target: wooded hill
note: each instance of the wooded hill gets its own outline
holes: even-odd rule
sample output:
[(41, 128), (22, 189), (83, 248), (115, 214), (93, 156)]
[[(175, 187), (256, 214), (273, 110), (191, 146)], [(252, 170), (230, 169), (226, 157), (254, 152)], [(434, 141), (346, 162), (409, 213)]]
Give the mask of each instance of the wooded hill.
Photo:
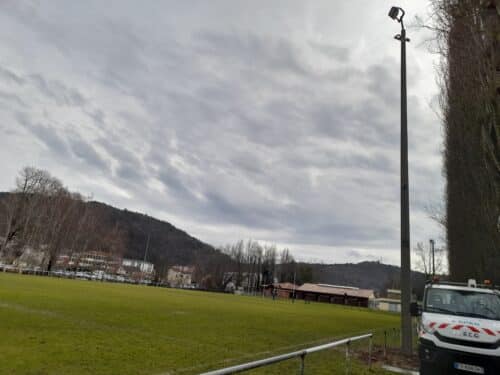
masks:
[(144, 259), (146, 251), (146, 246), (148, 247), (146, 260), (155, 264), (156, 269), (160, 272), (172, 265), (190, 265), (208, 261), (208, 258), (226, 257), (221, 252), (193, 237), (169, 223), (140, 213), (130, 211), (126, 209), (121, 210), (103, 203), (93, 201), (87, 203), (93, 212), (98, 212), (109, 227), (117, 226), (124, 235), (124, 246), (123, 257), (138, 259)]
[[(154, 263), (157, 270), (162, 273), (172, 265), (178, 264), (185, 265), (209, 262), (209, 258), (228, 258), (221, 252), (191, 236), (185, 232), (168, 223), (143, 214), (123, 209), (123, 210), (95, 201), (85, 202), (81, 200), (78, 204), (85, 207), (78, 207), (78, 212), (85, 212), (97, 225), (101, 229), (115, 233), (114, 243), (119, 245), (112, 251), (127, 258), (146, 260)], [(5, 202), (15, 193), (0, 192), (0, 203)], [(107, 242), (96, 242), (98, 249), (85, 248), (89, 250), (99, 250), (104, 244), (106, 248)], [(5, 204), (0, 204), (0, 217), (5, 217)], [(2, 235), (6, 232), (4, 220), (0, 220)], [(68, 237), (76, 236), (76, 233), (70, 233)], [(59, 249), (58, 252), (65, 251), (65, 249)], [(73, 231), (74, 227), (68, 230)]]

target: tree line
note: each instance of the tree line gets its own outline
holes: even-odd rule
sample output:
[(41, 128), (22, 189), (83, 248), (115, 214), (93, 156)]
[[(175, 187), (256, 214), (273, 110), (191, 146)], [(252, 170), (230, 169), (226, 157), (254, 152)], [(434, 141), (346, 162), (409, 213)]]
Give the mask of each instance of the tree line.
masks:
[(124, 250), (124, 242), (120, 228), (103, 223), (99, 214), (96, 210), (91, 211), (86, 203), (88, 199), (77, 193), (69, 191), (60, 180), (44, 170), (31, 167), (26, 167), (21, 170), (16, 178), (15, 187), (11, 192), (2, 196), (0, 200), (0, 258), (10, 261), (20, 257), (26, 250), (42, 251), (43, 255), (42, 266), (49, 271), (53, 268), (58, 257), (63, 252), (69, 254), (83, 252), (91, 250), (103, 251), (111, 254), (122, 254)]
[(312, 268), (308, 265), (296, 261), (288, 248), (279, 250), (276, 245), (261, 244), (257, 241), (251, 240), (246, 241), (240, 240), (235, 243), (219, 247), (218, 251), (219, 255), (196, 263), (197, 278), (201, 286), (208, 289), (219, 289), (224, 290), (231, 284), (236, 288), (241, 288), (250, 293), (261, 290), (263, 286), (276, 282), (287, 282), (299, 284), (312, 281)]

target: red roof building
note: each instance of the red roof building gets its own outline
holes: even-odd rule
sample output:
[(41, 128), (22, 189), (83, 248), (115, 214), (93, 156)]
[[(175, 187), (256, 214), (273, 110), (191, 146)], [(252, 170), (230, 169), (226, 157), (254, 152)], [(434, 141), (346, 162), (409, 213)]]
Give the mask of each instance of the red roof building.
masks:
[(306, 283), (296, 289), (296, 299), (303, 299), (309, 301), (332, 303), (364, 307), (368, 307), (369, 303), (369, 300), (374, 298), (374, 290), (363, 289), (352, 287), (341, 286), (325, 284), (314, 284)]

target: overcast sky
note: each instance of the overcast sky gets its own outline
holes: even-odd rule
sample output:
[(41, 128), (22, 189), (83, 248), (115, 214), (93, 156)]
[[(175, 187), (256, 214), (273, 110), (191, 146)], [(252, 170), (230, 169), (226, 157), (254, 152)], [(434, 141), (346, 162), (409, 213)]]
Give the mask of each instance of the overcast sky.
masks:
[[(380, 259), (393, 264), (399, 263), (399, 43), (393, 39), (400, 26), (386, 16), (393, 1), (233, 1), (36, 1), (2, 0), (0, 7), (0, 190), (12, 189), (17, 172), (26, 164), (46, 169), (74, 190), (118, 207), (144, 212), (165, 220), (214, 246), (249, 238), (289, 247), (298, 259), (338, 262)], [(443, 186), (441, 153), (442, 135), (437, 109), (436, 60), (423, 42), (430, 35), (418, 29), (408, 30), (408, 84), (411, 218), (412, 244), (440, 236), (440, 229), (428, 217), (426, 207), (441, 201)], [(427, 13), (425, 1), (399, 1), (410, 19)]]

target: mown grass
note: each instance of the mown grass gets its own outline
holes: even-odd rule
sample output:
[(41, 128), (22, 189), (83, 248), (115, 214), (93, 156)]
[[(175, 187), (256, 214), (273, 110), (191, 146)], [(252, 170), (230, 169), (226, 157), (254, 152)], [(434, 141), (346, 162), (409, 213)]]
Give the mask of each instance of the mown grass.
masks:
[[(284, 301), (222, 294), (42, 277), (0, 273), (0, 373), (11, 374), (191, 374), (257, 359), (372, 330), (399, 326), (397, 315), (334, 305)], [(311, 355), (306, 361), (307, 374), (344, 373), (344, 351), (340, 349)], [(298, 367), (298, 359), (253, 372), (271, 374), (294, 373)], [(365, 373), (367, 369), (355, 361), (351, 365), (354, 373)], [(382, 373), (380, 369), (375, 368), (375, 373)]]

